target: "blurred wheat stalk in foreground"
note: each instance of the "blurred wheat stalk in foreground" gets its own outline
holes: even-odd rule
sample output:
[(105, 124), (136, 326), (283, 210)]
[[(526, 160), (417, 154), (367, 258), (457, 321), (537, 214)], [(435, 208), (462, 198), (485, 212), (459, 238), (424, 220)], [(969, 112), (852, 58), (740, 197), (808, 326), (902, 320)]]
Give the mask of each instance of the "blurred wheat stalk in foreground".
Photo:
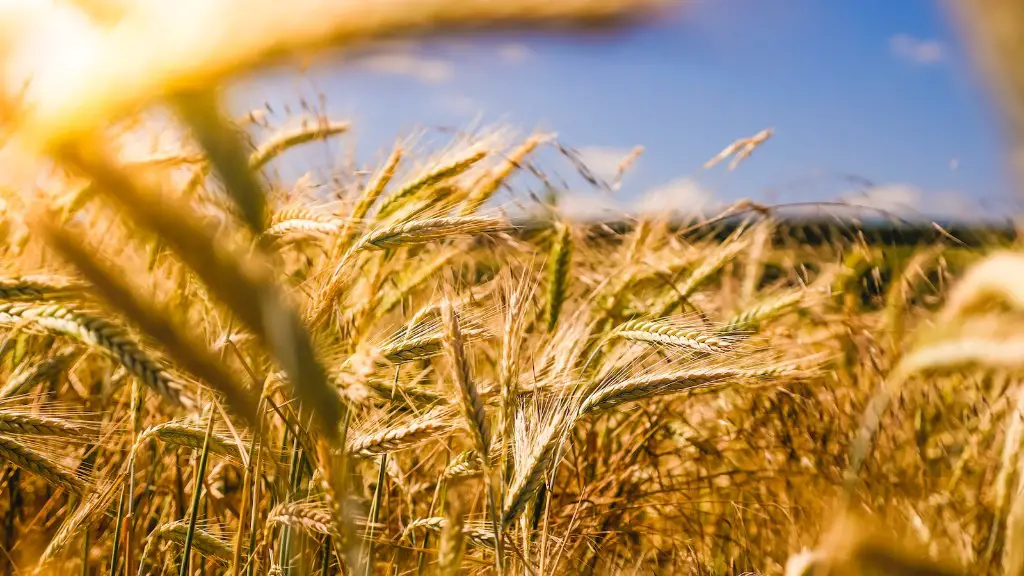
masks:
[[(271, 1), (206, 0), (117, 2), (85, 0), (80, 5), (106, 17), (98, 22), (64, 4), (5, 2), (0, 20), (0, 48), (8, 54), (6, 71), (33, 74), (29, 109), (8, 112), (8, 118), (34, 139), (49, 144), (83, 134), (128, 111), (168, 94), (208, 89), (232, 74), (266, 64), (274, 57), (322, 48), (346, 48), (393, 36), (544, 23), (583, 24), (638, 16), (666, 0), (564, 0), (557, 2), (534, 0), (384, 0), (379, 2), (306, 0), (286, 3)], [(32, 39), (39, 27), (53, 26), (60, 48), (43, 46)]]
[(1012, 139), (1011, 158), (1021, 186), (1024, 186), (1024, 68), (1020, 65), (1024, 55), (1024, 14), (1019, 3), (1013, 0), (953, 0), (954, 12), (962, 26), (964, 34), (993, 90), (994, 96), (1002, 107), (1009, 129), (1007, 136)]
[[(934, 323), (919, 332), (916, 344), (904, 351), (870, 401), (852, 448), (851, 464), (847, 472), (847, 490), (855, 490), (862, 468), (891, 403), (904, 394), (907, 385), (921, 375), (932, 376), (963, 373), (992, 374), (1017, 374), (1024, 365), (1024, 347), (1020, 347), (1021, 278), (1024, 273), (1024, 260), (1014, 253), (999, 252), (973, 266), (952, 290)], [(954, 16), (983, 71), (1006, 118), (1011, 145), (1010, 160), (1017, 175), (1018, 187), (1024, 186), (1024, 54), (1024, 8), (1015, 0), (956, 0), (950, 4)], [(1024, 520), (1024, 493), (1020, 482), (1024, 461), (1021, 455), (1019, 390), (1011, 393), (1017, 396), (1005, 423), (1006, 436), (996, 483), (996, 507), (985, 557), (972, 567), (972, 572), (993, 571), (1010, 575), (1024, 574), (1024, 548), (1021, 544), (1021, 531)], [(837, 536), (823, 545), (817, 555), (796, 556), (787, 570), (788, 575), (833, 572), (858, 574), (873, 570), (905, 574), (950, 574), (941, 564), (922, 562), (920, 556), (909, 555), (879, 539), (865, 547), (861, 529), (848, 527), (849, 535), (837, 528)], [(1016, 488), (1009, 487), (1014, 476), (1018, 479)], [(1002, 546), (1001, 558), (992, 558)]]

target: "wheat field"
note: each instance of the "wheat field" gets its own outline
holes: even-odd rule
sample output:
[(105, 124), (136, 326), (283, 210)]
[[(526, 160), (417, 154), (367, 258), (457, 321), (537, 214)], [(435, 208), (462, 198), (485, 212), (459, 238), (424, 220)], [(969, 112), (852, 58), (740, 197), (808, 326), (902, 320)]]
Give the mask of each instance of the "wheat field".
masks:
[[(541, 150), (562, 149), (555, 135), (492, 128), (454, 138), (439, 151), (402, 137), (371, 166), (335, 167), (344, 176), (332, 190), (276, 179), (269, 167), (285, 153), (346, 136), (354, 120), (312, 116), (278, 123), (259, 110), (237, 119), (224, 114), (219, 91), (236, 73), (261, 67), (271, 56), (347, 47), (394, 35), (507, 25), (623, 23), (658, 8), (655, 0), (452, 2), (300, 3), (319, 19), (287, 17), (271, 2), (250, 2), (245, 17), (219, 27), (238, 1), (184, 2), (171, 20), (160, 2), (73, 2), (92, 24), (89, 57), (70, 66), (43, 66), (40, 84), (6, 94), (0, 105), (5, 141), (46, 177), (0, 196), (0, 571), (11, 574), (781, 574), (795, 576), (878, 574), (1024, 574), (1024, 398), (1023, 260), (1015, 230), (951, 232), (936, 225), (902, 240), (876, 237), (855, 221), (794, 225), (777, 209), (745, 201), (709, 217), (598, 224), (575, 221), (560, 210), (557, 194), (524, 198), (516, 207), (497, 200), (518, 176), (544, 177), (531, 162)], [(983, 53), (996, 71), (1017, 38), (1007, 24)], [(733, 145), (709, 165), (737, 151), (734, 166), (772, 134), (767, 131)], [(144, 33), (156, 22), (206, 34), (197, 46), (188, 34), (150, 38)], [(18, 32), (5, 21), (0, 57), (15, 63)], [(171, 113), (154, 127), (139, 110), (153, 103)], [(171, 138), (157, 150), (139, 146), (156, 132)]]

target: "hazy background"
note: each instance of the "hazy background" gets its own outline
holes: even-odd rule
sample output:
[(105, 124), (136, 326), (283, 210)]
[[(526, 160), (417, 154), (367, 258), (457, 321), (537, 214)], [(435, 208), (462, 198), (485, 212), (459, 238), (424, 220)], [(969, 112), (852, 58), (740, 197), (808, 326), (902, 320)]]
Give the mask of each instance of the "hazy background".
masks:
[[(933, 0), (697, 0), (683, 3), (680, 9), (638, 30), (555, 37), (548, 35), (506, 35), (387, 45), (374, 53), (346, 60), (317, 59), (304, 71), (285, 66), (238, 83), (230, 99), (237, 113), (269, 103), (278, 111), (323, 94), (325, 111), (334, 118), (352, 118), (354, 133), (327, 146), (307, 147), (280, 166), (284, 177), (293, 177), (313, 167), (322, 178), (339, 155), (354, 151), (359, 162), (372, 162), (398, 138), (422, 127), (439, 143), (448, 137), (443, 131), (506, 122), (525, 133), (537, 127), (557, 132), (562, 143), (577, 149), (596, 173), (610, 176), (623, 156), (640, 143), (647, 149), (614, 195), (592, 190), (567, 163), (549, 154), (544, 167), (565, 178), (567, 208), (592, 217), (654, 206), (708, 207), (745, 197), (773, 204), (844, 199), (848, 202), (938, 218), (1001, 218), (1015, 205), (1002, 155), (1002, 143), (994, 111), (940, 2)], [(731, 174), (723, 164), (705, 172), (700, 166), (728, 143), (772, 126), (776, 135)]]

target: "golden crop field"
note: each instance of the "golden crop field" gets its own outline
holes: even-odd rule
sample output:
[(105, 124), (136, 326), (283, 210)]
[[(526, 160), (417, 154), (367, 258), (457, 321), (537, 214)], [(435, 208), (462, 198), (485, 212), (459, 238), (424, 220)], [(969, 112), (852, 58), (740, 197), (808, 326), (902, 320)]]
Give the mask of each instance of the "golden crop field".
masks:
[[(541, 133), (510, 139), (501, 130), (454, 138), (446, 149), (430, 152), (406, 140), (332, 194), (271, 178), (264, 167), (289, 150), (346, 133), (349, 120), (319, 117), (280, 127), (256, 116), (226, 118), (217, 91), (235, 75), (284, 54), (351, 46), (396, 35), (512, 25), (622, 23), (657, 8), (658, 0), (301, 2), (221, 1), (169, 3), (74, 1), (96, 28), (88, 58), (48, 69), (38, 84), (1, 102), (5, 140), (47, 176), (38, 193), (3, 189), (0, 258), (0, 572), (12, 574), (783, 574), (787, 576), (882, 574), (1024, 574), (1024, 263), (1014, 230), (918, 230), (911, 240), (877, 239), (854, 222), (793, 225), (770, 207), (744, 201), (711, 218), (681, 222), (651, 218), (613, 225), (581, 224), (563, 216), (556, 201), (537, 199), (527, 217), (513, 217), (491, 200), (553, 138)], [(1010, 69), (1024, 36), (1010, 1), (971, 2), (963, 12), (994, 82), (1012, 119), (1024, 93)], [(176, 146), (147, 156), (131, 145), (154, 130), (138, 114), (153, 103), (169, 110)], [(0, 25), (0, 58), (13, 63), (18, 40), (17, 6)], [(152, 38), (145, 33), (156, 23), (194, 33)], [(251, 138), (253, 122), (270, 137)]]

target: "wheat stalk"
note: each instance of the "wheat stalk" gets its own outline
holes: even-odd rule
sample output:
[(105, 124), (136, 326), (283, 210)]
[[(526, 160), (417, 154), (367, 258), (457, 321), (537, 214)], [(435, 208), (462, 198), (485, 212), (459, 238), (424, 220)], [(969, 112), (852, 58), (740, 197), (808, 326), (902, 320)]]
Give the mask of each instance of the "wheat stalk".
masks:
[(463, 505), (454, 498), (449, 498), (445, 511), (444, 522), (441, 528), (441, 535), (438, 553), (438, 566), (440, 574), (449, 576), (457, 573), (461, 565), (464, 548), (464, 532)]
[(123, 486), (124, 475), (118, 475), (114, 480), (105, 485), (98, 488), (84, 497), (75, 510), (63, 523), (51, 539), (46, 548), (39, 557), (36, 570), (37, 573), (63, 549), (82, 526), (87, 524), (94, 516), (108, 511), (113, 503), (114, 497)]

